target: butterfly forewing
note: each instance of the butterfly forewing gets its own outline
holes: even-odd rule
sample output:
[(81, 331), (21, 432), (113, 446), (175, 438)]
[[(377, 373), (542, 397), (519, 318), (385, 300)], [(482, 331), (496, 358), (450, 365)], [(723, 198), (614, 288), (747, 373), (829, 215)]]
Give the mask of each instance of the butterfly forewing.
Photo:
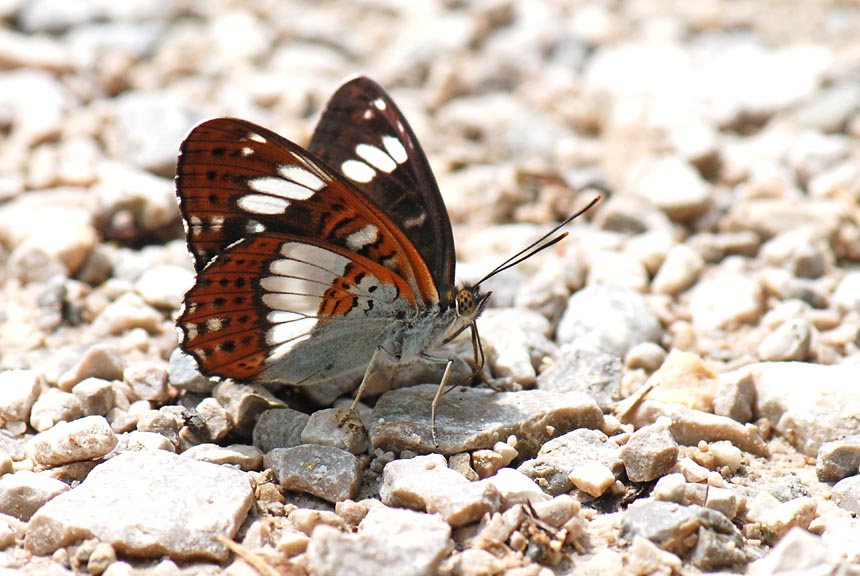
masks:
[(354, 183), (398, 224), (421, 255), (431, 272), (443, 307), (448, 305), (453, 290), (455, 257), (451, 226), (442, 198), (426, 157), (404, 116), (381, 87), (367, 77), (358, 77), (344, 84), (331, 98), (318, 124), (308, 149)]
[(264, 231), (293, 234), (313, 242), (325, 242), (354, 252), (380, 263), (406, 280), (423, 301), (431, 304), (438, 301), (438, 294), (430, 271), (403, 232), (386, 214), (322, 161), (295, 144), (264, 128), (243, 120), (220, 118), (202, 123), (192, 130), (182, 145), (177, 171), (177, 188), (180, 192), (180, 208), (186, 225), (189, 248), (195, 258), (198, 274), (213, 257), (235, 242)]

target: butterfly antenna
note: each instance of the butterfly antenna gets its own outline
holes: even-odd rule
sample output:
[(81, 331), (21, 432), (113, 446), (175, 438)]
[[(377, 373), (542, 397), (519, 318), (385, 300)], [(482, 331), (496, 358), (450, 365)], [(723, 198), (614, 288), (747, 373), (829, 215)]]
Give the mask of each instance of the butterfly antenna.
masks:
[(598, 195), (583, 208), (570, 216), (539, 238), (503, 262), (474, 285), (477, 286), (498, 274), (521, 263), (538, 253), (554, 245), (563, 239), (569, 234), (566, 231), (554, 237), (551, 237), (562, 228), (590, 209), (602, 199), (602, 195)]

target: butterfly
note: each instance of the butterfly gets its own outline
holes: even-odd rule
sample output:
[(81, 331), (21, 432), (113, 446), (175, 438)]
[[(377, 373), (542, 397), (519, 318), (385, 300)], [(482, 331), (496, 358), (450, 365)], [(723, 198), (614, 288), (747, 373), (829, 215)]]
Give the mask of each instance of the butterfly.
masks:
[(432, 355), (466, 329), (471, 331), (476, 373), (483, 376), (484, 357), (475, 322), (491, 295), (481, 290), (481, 284), (496, 274), (562, 239), (567, 233), (549, 237), (597, 201), (565, 221), (524, 250), (517, 253), (474, 285), (455, 287), (455, 252), (451, 223), (426, 155), (402, 113), (384, 90), (368, 77), (356, 77), (343, 84), (330, 99), (306, 149), (261, 126), (235, 118), (215, 118), (194, 126), (181, 145), (175, 181), (180, 210), (196, 272), (196, 283), (186, 294), (178, 322), (181, 350), (195, 358), (203, 374), (243, 381), (309, 386), (365, 370), (356, 394), (356, 404), (370, 375), (385, 361), (406, 362), (417, 358), (447, 364), (439, 391), (445, 388), (453, 359)]

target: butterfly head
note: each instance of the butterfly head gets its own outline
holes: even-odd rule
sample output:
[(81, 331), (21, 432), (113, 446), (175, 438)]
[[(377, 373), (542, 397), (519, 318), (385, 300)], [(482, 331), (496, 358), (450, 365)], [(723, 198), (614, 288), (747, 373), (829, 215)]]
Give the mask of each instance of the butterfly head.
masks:
[(482, 293), (479, 285), (470, 286), (466, 285), (457, 292), (455, 299), (456, 310), (458, 318), (470, 323), (478, 317), (485, 307), (492, 292)]

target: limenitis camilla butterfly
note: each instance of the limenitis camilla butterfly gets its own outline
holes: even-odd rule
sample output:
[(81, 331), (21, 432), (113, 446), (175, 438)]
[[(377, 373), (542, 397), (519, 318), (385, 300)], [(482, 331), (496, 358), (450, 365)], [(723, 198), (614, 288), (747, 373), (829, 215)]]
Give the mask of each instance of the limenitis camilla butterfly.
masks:
[(307, 150), (256, 124), (233, 118), (218, 118), (203, 122), (191, 130), (181, 146), (176, 178), (177, 195), (197, 276), (196, 284), (188, 291), (177, 324), (182, 333), (181, 348), (196, 359), (203, 374), (240, 380), (307, 386), (366, 369), (357, 397), (384, 354), (397, 362), (417, 358), (447, 362), (440, 393), (450, 372), (452, 360), (429, 355), (467, 328), (471, 331), (478, 373), (484, 362), (475, 322), (490, 297), (479, 288), (486, 279), (562, 239), (567, 233), (551, 236), (595, 202), (492, 271), (476, 285), (454, 288), (455, 256), (451, 224), (429, 163), (407, 121), (386, 92), (369, 78), (357, 77), (342, 85), (328, 103)]

